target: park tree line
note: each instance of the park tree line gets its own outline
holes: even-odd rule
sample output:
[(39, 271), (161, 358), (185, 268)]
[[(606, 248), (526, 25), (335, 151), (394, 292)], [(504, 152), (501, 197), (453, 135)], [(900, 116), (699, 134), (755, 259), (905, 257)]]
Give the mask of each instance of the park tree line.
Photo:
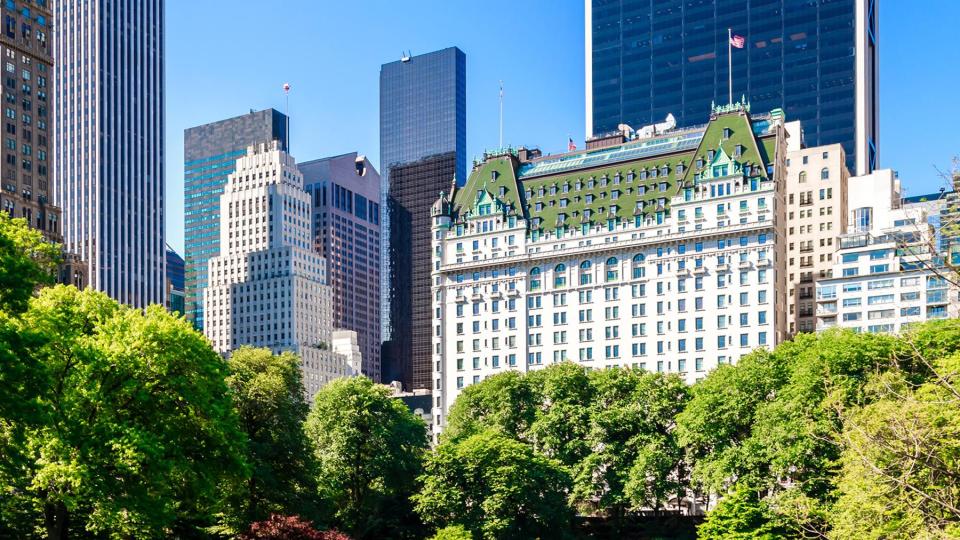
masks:
[(756, 350), (732, 366), (722, 365), (691, 387), (674, 375), (630, 369), (585, 370), (580, 364), (560, 363), (524, 375), (510, 370), (466, 388), (451, 409), (438, 446), (429, 447), (426, 426), (384, 387), (359, 377), (335, 380), (306, 403), (298, 357), (255, 348), (239, 348), (225, 362), (190, 324), (155, 305), (143, 311), (121, 306), (101, 293), (50, 284), (59, 252), (23, 223), (0, 215), (0, 538), (177, 538), (312, 539), (421, 538), (454, 539), (571, 538), (589, 536), (586, 518), (602, 519), (609, 537), (627, 537), (637, 521), (676, 513), (707, 512), (696, 534), (705, 539), (842, 538), (946, 538), (960, 535), (960, 326), (953, 319), (917, 326), (899, 336), (831, 332), (800, 336), (771, 350)]

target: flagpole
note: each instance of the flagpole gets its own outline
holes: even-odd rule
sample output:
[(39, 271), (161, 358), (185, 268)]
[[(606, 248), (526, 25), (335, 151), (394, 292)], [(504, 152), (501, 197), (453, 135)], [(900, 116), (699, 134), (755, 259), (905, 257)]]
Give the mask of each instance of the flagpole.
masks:
[(503, 85), (502, 80), (499, 83), (499, 146), (501, 150), (503, 147)]
[(728, 92), (729, 90), (728, 99), (728, 104), (732, 105), (732, 29), (728, 27)]

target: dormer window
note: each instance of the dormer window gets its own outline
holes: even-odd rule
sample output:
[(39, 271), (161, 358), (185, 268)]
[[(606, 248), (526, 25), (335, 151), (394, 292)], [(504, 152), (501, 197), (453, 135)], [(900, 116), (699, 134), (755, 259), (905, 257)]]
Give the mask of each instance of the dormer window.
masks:
[(614, 178), (614, 179), (613, 183), (616, 185), (620, 183), (621, 179), (621, 176), (619, 172), (617, 172)]
[(620, 194), (619, 190), (612, 190), (610, 196), (611, 200), (616, 200), (618, 199)]
[(491, 181), (496, 181), (498, 177), (498, 172), (494, 170), (495, 171), (491, 171)]
[(725, 139), (725, 140), (730, 138), (732, 134), (732, 130), (729, 128), (724, 128), (723, 131), (723, 139)]
[(682, 163), (678, 163), (676, 166), (676, 174), (679, 175), (683, 174), (684, 168), (684, 164)]
[(539, 212), (543, 210), (543, 203), (541, 202), (537, 202), (535, 205), (535, 211)]
[(639, 185), (637, 189), (637, 196), (644, 195), (646, 191), (646, 186), (642, 185)]
[(702, 158), (698, 158), (696, 162), (696, 164), (697, 168), (701, 168), (704, 166), (704, 162)]
[(708, 150), (708, 160), (711, 161), (713, 160), (715, 155), (715, 151), (714, 150), (710, 150), (709, 152)]
[(661, 182), (658, 188), (660, 192), (666, 192), (668, 188), (668, 184), (665, 182)]
[(526, 193), (526, 198), (528, 199), (532, 198), (533, 195), (532, 190), (528, 190), (524, 193)]
[(569, 200), (565, 198), (564, 198), (560, 200), (560, 207), (563, 208), (567, 207)]
[(569, 183), (565, 183), (562, 187), (562, 192), (564, 193), (568, 193), (569, 191), (570, 186)]
[(657, 178), (658, 174), (658, 169), (654, 168), (650, 171), (650, 176), (653, 178)]
[(742, 155), (744, 147), (743, 146), (739, 144), (735, 146), (734, 151), (734, 156), (732, 157), (740, 158)]
[(593, 189), (595, 184), (595, 181), (592, 177), (587, 183), (587, 188), (589, 189)]
[(589, 195), (586, 195), (586, 202), (587, 204), (591, 204), (593, 202), (594, 198), (595, 197), (591, 194), (587, 194)]
[(638, 200), (637, 202), (636, 200), (636, 209), (641, 210), (644, 208), (645, 203), (646, 202), (642, 200)]
[(582, 182), (578, 180), (575, 185), (575, 190), (579, 191), (580, 190), (582, 189)]
[(660, 172), (661, 176), (667, 176), (669, 172), (668, 166), (664, 165), (662, 166), (661, 167)]
[(499, 192), (499, 197), (504, 197), (506, 192), (506, 188), (505, 186), (501, 186), (499, 189), (498, 194)]
[(633, 171), (629, 171), (627, 175), (627, 182), (629, 183), (633, 181), (635, 176)]
[(543, 186), (540, 186), (538, 190), (538, 197), (541, 197), (541, 199), (544, 195), (545, 191)]
[(477, 197), (478, 199), (482, 197), (483, 193), (483, 191), (482, 189), (478, 189), (477, 192)]

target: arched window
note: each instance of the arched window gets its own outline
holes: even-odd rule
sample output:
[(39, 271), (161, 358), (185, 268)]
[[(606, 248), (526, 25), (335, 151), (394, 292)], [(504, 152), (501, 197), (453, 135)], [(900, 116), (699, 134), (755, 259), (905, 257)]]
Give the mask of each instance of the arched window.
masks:
[(618, 279), (619, 270), (618, 261), (616, 257), (609, 257), (606, 262), (606, 282), (614, 281)]
[(585, 285), (590, 284), (592, 281), (591, 263), (588, 259), (587, 261), (583, 261), (580, 265), (580, 284)]
[(807, 175), (805, 171), (801, 171), (799, 175), (799, 182), (801, 183), (805, 183), (807, 180)]
[(643, 264), (645, 259), (643, 254), (638, 254), (633, 257), (632, 263), (632, 277), (635, 279), (641, 278), (645, 276), (645, 268)]
[(829, 169), (825, 167), (821, 171), (821, 180), (828, 180), (829, 178)]
[(557, 265), (554, 270), (554, 284), (555, 288), (561, 288), (566, 286), (566, 271), (567, 269), (565, 264), (562, 263)]
[(538, 267), (533, 267), (530, 272), (530, 290), (539, 290), (541, 285), (541, 269)]

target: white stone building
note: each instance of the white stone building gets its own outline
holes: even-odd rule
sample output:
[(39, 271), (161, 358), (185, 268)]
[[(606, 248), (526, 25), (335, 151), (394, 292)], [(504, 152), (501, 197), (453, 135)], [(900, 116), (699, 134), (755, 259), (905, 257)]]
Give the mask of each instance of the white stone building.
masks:
[(244, 345), (270, 348), (273, 352), (292, 351), (300, 356), (306, 390), (310, 400), (323, 384), (335, 378), (354, 374), (347, 358), (334, 352), (332, 345), (332, 301), (330, 288), (325, 284), (325, 259), (314, 251), (311, 230), (312, 203), (294, 159), (273, 142), (249, 148), (246, 155), (238, 159), (235, 172), (229, 175), (221, 200), (220, 254), (208, 262), (208, 286), (204, 291), (205, 333), (217, 352), (226, 353)]
[(433, 431), (438, 434), (453, 401), (464, 388), (505, 370), (529, 371), (569, 359), (591, 369), (618, 366), (681, 374), (690, 383), (698, 380), (719, 363), (733, 363), (756, 347), (772, 347), (786, 338), (785, 191), (780, 175), (785, 168), (786, 134), (781, 113), (751, 118), (746, 105), (715, 109), (707, 126), (666, 132), (643, 140), (588, 142), (589, 150), (545, 158), (525, 149), (489, 155), (475, 166), (464, 187), (442, 196), (433, 207)]
[(891, 170), (878, 170), (871, 174), (850, 179), (850, 216), (846, 234), (840, 236), (838, 250), (834, 256), (833, 278), (817, 282), (817, 330), (839, 327), (868, 332), (898, 332), (906, 325), (930, 320), (957, 316), (959, 303), (954, 279), (943, 266), (931, 240), (935, 232), (929, 224), (926, 207), (916, 205), (906, 208), (901, 206), (901, 185)]

